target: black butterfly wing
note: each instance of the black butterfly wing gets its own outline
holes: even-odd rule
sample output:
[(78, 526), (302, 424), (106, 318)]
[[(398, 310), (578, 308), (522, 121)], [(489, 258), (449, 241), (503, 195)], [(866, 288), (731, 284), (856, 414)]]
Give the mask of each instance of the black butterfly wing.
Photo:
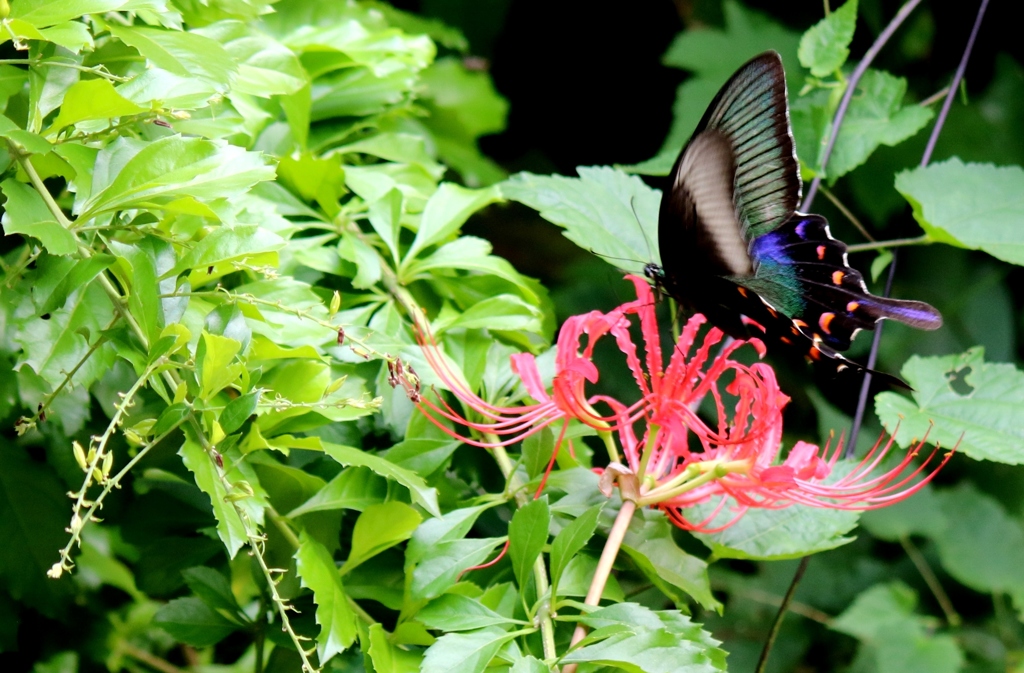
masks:
[[(848, 265), (845, 245), (831, 237), (825, 218), (796, 213), (802, 189), (788, 115), (784, 70), (778, 53), (766, 52), (741, 67), (717, 94), (674, 166), (661, 205), (658, 234), (663, 268), (651, 267), (652, 277), (665, 291), (734, 337), (759, 336), (819, 363), (818, 369), (837, 373), (847, 369), (865, 371), (864, 367), (843, 358), (837, 351), (846, 349), (859, 329), (872, 329), (879, 318), (892, 318), (920, 328), (933, 329), (941, 325), (941, 315), (926, 303), (881, 298), (868, 293), (860, 274)], [(903, 384), (895, 377), (881, 375), (892, 383)]]

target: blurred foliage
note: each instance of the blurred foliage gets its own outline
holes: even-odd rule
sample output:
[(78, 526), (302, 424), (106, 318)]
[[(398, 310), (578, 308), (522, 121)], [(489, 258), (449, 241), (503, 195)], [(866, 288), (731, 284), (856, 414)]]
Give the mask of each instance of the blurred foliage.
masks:
[[(838, 524), (806, 523), (807, 540), (772, 538), (785, 548), (694, 539), (652, 514), (635, 525), (602, 609), (586, 617), (602, 636), (571, 656), (585, 669), (674, 670), (681, 661), (700, 660), (700, 670), (752, 671), (796, 562), (776, 559), (816, 550), (772, 654), (768, 671), (1017, 671), (1024, 656), (1024, 491), (1021, 378), (1024, 276), (1021, 271), (1024, 68), (1004, 37), (1011, 23), (994, 9), (928, 169), (917, 169), (941, 90), (960, 55), (974, 7), (921, 6), (865, 78), (827, 166), (818, 154), (851, 67), (896, 12), (891, 2), (852, 0), (822, 19), (820, 5), (699, 1), (599, 14), (588, 2), (553, 13), (547, 3), (426, 0), (418, 4), (162, 0), (12, 1), (4, 12), (0, 96), (5, 237), (0, 240), (0, 535), (0, 663), (5, 671), (299, 671), (299, 644), (324, 671), (380, 671), (543, 670), (532, 559), (547, 555), (561, 602), (584, 595), (610, 514), (597, 510), (591, 466), (605, 464), (604, 447), (587, 444), (553, 474), (544, 499), (519, 507), (489, 455), (451, 440), (424, 421), (389, 376), (399, 358), (434, 384), (409, 328), (411, 311), (426, 308), (452, 360), (496, 397), (511, 392), (510, 352), (546, 353), (559, 318), (619, 303), (622, 272), (655, 260), (657, 192), (624, 171), (581, 164), (622, 164), (656, 187), (725, 77), (756, 52), (776, 48), (786, 62), (795, 134), (805, 176), (824, 175), (830, 192), (880, 240), (928, 235), (930, 243), (900, 253), (894, 295), (927, 300), (943, 312), (945, 328), (933, 334), (887, 325), (878, 368), (902, 373), (917, 391), (879, 395), (858, 446), (900, 421), (899, 443), (923, 436), (962, 448), (934, 483), (904, 503)], [(855, 391), (817, 390), (800, 369), (779, 374), (794, 400), (787, 413), (786, 442), (848, 432)], [(865, 242), (843, 213), (819, 194), (815, 207), (848, 244)], [(530, 479), (551, 436), (513, 453)], [(536, 208), (578, 245), (625, 261), (600, 261), (568, 243), (528, 207)], [(493, 567), (462, 577), (462, 570), (491, 559), (511, 536), (514, 550)], [(616, 67), (647, 58), (651, 83)], [(865, 273), (880, 253), (859, 252), (850, 258)], [(555, 635), (563, 653), (574, 624), (560, 620)], [(57, 574), (62, 547), (75, 569)], [(863, 358), (869, 339), (861, 336), (851, 354)]]

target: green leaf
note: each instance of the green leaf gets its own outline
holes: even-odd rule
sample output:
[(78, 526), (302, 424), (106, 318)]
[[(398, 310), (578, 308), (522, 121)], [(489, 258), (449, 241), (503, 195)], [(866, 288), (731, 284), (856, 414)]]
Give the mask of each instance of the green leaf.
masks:
[(541, 176), (528, 173), (517, 174), (501, 185), (502, 192), (506, 197), (536, 209), (547, 220), (564, 228), (564, 235), (582, 248), (613, 259), (614, 264), (632, 273), (642, 273), (645, 264), (661, 260), (657, 252), (657, 228), (660, 193), (646, 186), (639, 178), (608, 167), (578, 167), (579, 179), (560, 176)]
[(674, 673), (680, 670), (707, 673), (726, 670), (725, 653), (716, 646), (720, 644), (698, 626), (691, 623), (688, 618), (674, 611), (658, 613), (634, 604), (624, 603), (596, 610), (581, 618), (583, 622), (611, 635), (607, 638), (572, 651), (561, 659), (561, 663), (589, 663), (616, 667), (636, 673)]
[(238, 551), (248, 540), (246, 527), (234, 505), (226, 500), (228, 494), (225, 485), (217, 471), (217, 467), (213, 460), (198, 443), (187, 436), (179, 452), (186, 467), (193, 473), (197, 485), (210, 499), (213, 513), (217, 520), (217, 532), (228, 553), (229, 558), (233, 558)]
[(419, 653), (405, 650), (394, 645), (389, 641), (388, 635), (380, 623), (373, 623), (368, 627), (369, 637), (369, 646), (366, 651), (373, 664), (373, 668), (376, 673), (419, 673), (422, 657)]
[[(864, 163), (880, 145), (894, 146), (914, 135), (930, 121), (934, 114), (931, 108), (915, 105), (901, 106), (908, 85), (905, 79), (878, 70), (868, 70), (858, 84), (857, 94), (852, 99), (827, 165), (824, 171), (828, 176), (830, 184), (834, 184), (838, 178)], [(814, 157), (806, 157), (805, 160), (809, 165)]]
[(174, 267), (162, 274), (161, 279), (172, 278), (189, 269), (197, 269), (201, 275), (196, 280), (205, 280), (213, 276), (209, 272), (209, 267), (235, 260), (243, 260), (279, 250), (285, 246), (285, 242), (280, 236), (257, 225), (244, 224), (232, 226), (222, 226), (215, 229), (193, 247), (182, 255)]
[(238, 621), (248, 621), (238, 604), (232, 591), (228, 579), (212, 568), (200, 566), (182, 571), (183, 575), (187, 584), (194, 594), (211, 608), (223, 610), (235, 616)]
[(116, 10), (126, 4), (126, 0), (19, 0), (11, 4), (10, 17), (20, 19), (36, 27), (41, 28), (71, 20), (86, 14), (98, 14)]
[(76, 54), (85, 51), (93, 51), (95, 47), (93, 38), (89, 29), (84, 23), (76, 21), (68, 21), (48, 28), (44, 28), (39, 31), (45, 39), (61, 46)]
[(487, 205), (502, 199), (502, 193), (497, 186), (476, 190), (468, 189), (452, 183), (443, 183), (429, 199), (422, 214), (418, 230), (412, 244), (403, 261), (403, 265), (416, 258), (417, 254), (425, 248), (444, 241), (458, 230), (470, 215)]
[(542, 661), (532, 656), (526, 656), (515, 661), (509, 673), (549, 673), (551, 669)]
[[(736, 523), (717, 533), (695, 535), (719, 558), (777, 560), (797, 558), (847, 544), (855, 538), (845, 536), (856, 527), (859, 513), (855, 511), (811, 507), (804, 505), (793, 505), (780, 509), (749, 508)], [(706, 504), (685, 510), (688, 520), (701, 521), (711, 513), (714, 505)], [(721, 524), (736, 514), (728, 503), (723, 509)], [(843, 463), (838, 463), (833, 470), (833, 475), (844, 469)]]
[(604, 503), (593, 506), (570, 523), (557, 534), (552, 543), (550, 559), (552, 593), (557, 593), (558, 583), (561, 576), (569, 562), (586, 544), (594, 534)]
[(324, 451), (335, 460), (344, 465), (353, 465), (367, 467), (379, 475), (395, 481), (409, 489), (413, 501), (435, 517), (441, 515), (437, 500), (437, 493), (435, 489), (427, 486), (426, 482), (413, 472), (397, 466), (387, 460), (352, 447), (327, 442), (323, 442)]
[(230, 434), (241, 427), (242, 425), (255, 411), (261, 395), (260, 390), (256, 390), (231, 400), (226, 406), (218, 419), (222, 429), (226, 434)]
[(901, 673), (905, 671), (926, 671), (938, 673), (954, 673), (961, 670), (965, 657), (954, 638), (945, 634), (935, 634), (931, 618), (914, 614), (917, 597), (913, 590), (899, 582), (874, 586), (860, 594), (849, 608), (830, 623), (829, 627), (862, 640), (862, 647), (857, 660), (865, 657), (872, 662), (872, 669), (881, 673)]
[(173, 600), (161, 607), (153, 618), (153, 622), (179, 641), (197, 647), (206, 647), (216, 644), (241, 627), (223, 616), (199, 598), (188, 597)]
[(720, 609), (720, 605), (711, 592), (707, 563), (683, 551), (675, 542), (672, 535), (673, 528), (663, 513), (653, 510), (645, 510), (636, 514), (630, 524), (622, 548), (648, 577), (667, 595), (677, 597), (677, 602), (683, 602), (674, 588), (679, 588), (707, 609)]
[(74, 234), (59, 224), (36, 190), (12, 178), (7, 178), (0, 185), (6, 198), (3, 217), (0, 221), (6, 235), (21, 234), (37, 238), (48, 252), (55, 255), (69, 255), (77, 253), (78, 243)]
[(196, 359), (201, 388), (200, 395), (203, 399), (209, 400), (224, 388), (238, 380), (244, 370), (244, 365), (233, 361), (241, 349), (241, 344), (237, 340), (204, 332), (201, 343), (204, 347), (197, 350)]
[(113, 36), (136, 49), (146, 58), (158, 67), (180, 77), (195, 78), (213, 83), (225, 92), (237, 69), (234, 61), (228, 52), (217, 40), (192, 32), (166, 30), (137, 26), (124, 26), (111, 23), (108, 28)]
[(495, 628), (489, 628), (467, 633), (445, 634), (427, 649), (421, 670), (422, 673), (450, 673), (454, 671), (461, 673), (482, 673), (503, 645), (516, 636)]
[(361, 511), (370, 505), (382, 502), (387, 494), (387, 480), (365, 467), (354, 467), (343, 470), (308, 500), (287, 514), (293, 518), (311, 512), (339, 509), (351, 509)]
[(297, 56), (289, 49), (264, 33), (253, 31), (240, 21), (221, 21), (193, 31), (192, 34), (208, 37), (222, 45), (237, 66), (237, 71), (231, 81), (232, 91), (267, 98), (274, 95), (285, 95), (294, 93), (307, 84), (309, 79)]
[(70, 294), (74, 291), (87, 285), (101, 272), (115, 262), (114, 256), (103, 254), (97, 254), (90, 257), (76, 261), (73, 267), (61, 279), (39, 309), (40, 315), (52, 312), (63, 308)]
[(893, 392), (882, 392), (876, 398), (876, 411), (880, 419), (895, 435), (898, 444), (906, 448), (928, 434), (928, 441), (950, 449), (959, 443), (957, 450), (977, 460), (990, 460), (1013, 465), (1024, 463), (1024, 374), (1012, 365), (985, 363), (983, 347), (975, 347), (959, 355), (928, 357), (912, 356), (904, 366), (900, 373), (914, 389), (912, 401)]
[(515, 623), (521, 623), (500, 614), (469, 597), (457, 594), (445, 594), (433, 600), (416, 614), (416, 618), (429, 628), (447, 632), (473, 630), (493, 626), (502, 626)]
[(956, 488), (943, 490), (937, 494), (941, 510), (947, 525), (933, 538), (936, 543), (943, 568), (962, 584), (982, 593), (1019, 593), (1024, 590), (1024, 566), (1019, 562), (1024, 556), (1024, 530), (1019, 519), (1010, 516), (996, 500), (966, 483)]
[(516, 510), (509, 525), (508, 532), (510, 544), (509, 553), (513, 571), (521, 588), (526, 586), (528, 578), (532, 576), (532, 569), (548, 538), (548, 531), (551, 519), (547, 496), (530, 502)]
[(70, 516), (69, 502), (63, 492), (67, 489), (44, 464), (33, 462), (25, 451), (12, 446), (0, 450), (0, 509), (4, 514), (0, 519), (0, 534), (5, 543), (0, 546), (0, 574), (4, 579), (4, 587), (14, 599), (31, 605), (45, 616), (56, 616), (72, 596), (73, 584), (69, 576), (55, 580), (47, 578), (46, 573), (58, 560), (57, 551), (67, 543), (67, 535), (63, 530)]
[(64, 128), (87, 120), (110, 119), (142, 113), (148, 110), (121, 96), (108, 80), (100, 78), (91, 80), (83, 80), (76, 83), (67, 90), (58, 115), (54, 120), (47, 134), (54, 133)]
[(425, 552), (413, 571), (409, 591), (410, 596), (416, 600), (431, 599), (440, 595), (457, 582), (460, 575), (468, 568), (481, 564), (487, 560), (496, 548), (504, 542), (504, 538), (475, 538), (467, 539), (446, 540), (435, 544)]
[[(78, 221), (82, 222), (103, 212), (115, 211), (142, 204), (166, 203), (185, 196), (201, 200), (237, 197), (250, 189), (257, 182), (274, 178), (274, 169), (266, 165), (258, 153), (250, 152), (222, 141), (169, 136), (141, 146), (124, 140), (116, 141), (100, 152), (96, 160), (97, 182), (102, 185), (84, 205)], [(100, 175), (101, 169), (106, 171), (105, 177)]]
[(508, 293), (484, 298), (460, 314), (455, 315), (453, 321), (447, 325), (439, 321), (435, 327), (438, 331), (457, 328), (469, 329), (516, 330), (540, 332), (543, 315), (539, 308), (517, 296)]
[(857, 0), (847, 0), (840, 8), (834, 11), (809, 29), (801, 38), (798, 55), (802, 65), (816, 77), (826, 77), (838, 71), (845, 63), (849, 55), (849, 46), (853, 38), (856, 22), (858, 5)]
[(351, 550), (341, 572), (345, 574), (375, 555), (410, 538), (423, 519), (417, 511), (404, 503), (395, 501), (368, 505), (357, 519), (352, 532)]
[(324, 663), (353, 644), (357, 635), (356, 616), (349, 604), (340, 575), (332, 557), (325, 547), (303, 531), (300, 535), (300, 546), (295, 555), (298, 573), (304, 587), (312, 589), (316, 606), (316, 621), (321, 627), (317, 640), (317, 651), (320, 662)]
[(965, 248), (982, 250), (1001, 260), (1024, 266), (1024, 169), (1018, 166), (997, 167), (990, 164), (964, 163), (955, 157), (946, 161), (898, 173), (895, 188), (912, 204), (914, 216), (929, 237), (936, 241)]

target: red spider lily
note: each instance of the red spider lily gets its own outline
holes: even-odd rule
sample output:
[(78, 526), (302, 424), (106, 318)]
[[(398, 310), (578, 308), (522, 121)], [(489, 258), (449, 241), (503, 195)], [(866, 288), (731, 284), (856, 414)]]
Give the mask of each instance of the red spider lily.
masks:
[[(762, 357), (765, 349), (759, 340), (725, 342), (714, 357), (710, 353), (725, 337), (718, 328), (710, 328), (698, 348), (695, 343), (705, 317), (698, 315), (688, 321), (665, 367), (652, 290), (645, 280), (630, 275), (638, 298), (607, 313), (594, 312), (569, 318), (559, 331), (552, 394), (547, 393), (532, 354), (513, 355), (511, 366), (536, 404), (513, 407), (495, 406), (478, 397), (448, 366), (429, 335), (419, 334), (426, 359), (448, 389), (482, 420), (470, 420), (443, 401), (417, 400), (418, 406), (439, 427), (452, 436), (475, 446), (496, 447), (512, 444), (560, 420), (564, 424), (557, 443), (564, 439), (566, 421), (574, 418), (602, 432), (618, 434), (628, 468), (619, 465), (608, 473), (619, 476), (630, 471), (637, 478), (637, 504), (659, 506), (681, 528), (709, 532), (731, 526), (749, 507), (780, 508), (796, 503), (827, 508), (866, 509), (883, 506), (908, 497), (929, 481), (950, 456), (922, 480), (912, 483), (938, 452), (904, 477), (900, 477), (917, 453), (916, 447), (894, 468), (876, 477), (869, 476), (892, 447), (892, 440), (877, 445), (852, 472), (832, 483), (825, 483), (842, 452), (840, 441), (834, 452), (798, 441), (779, 466), (775, 464), (781, 448), (782, 412), (789, 399), (779, 388), (773, 371), (766, 363), (743, 364), (731, 358), (736, 349), (750, 343)], [(596, 342), (608, 333), (615, 340), (638, 387), (641, 399), (629, 405), (608, 396), (586, 394), (585, 385), (597, 383), (599, 373), (591, 358)], [(681, 509), (713, 500), (720, 499), (711, 515), (699, 523), (687, 520)], [(735, 515), (725, 526), (709, 527), (732, 497)], [(710, 395), (716, 418), (710, 425), (697, 415), (696, 409)], [(629, 328), (635, 316), (643, 339), (643, 351), (640, 355)], [(442, 418), (479, 433), (477, 439), (448, 428)], [(633, 429), (638, 423), (645, 427), (641, 441)], [(611, 412), (604, 416), (594, 408), (603, 403)]]

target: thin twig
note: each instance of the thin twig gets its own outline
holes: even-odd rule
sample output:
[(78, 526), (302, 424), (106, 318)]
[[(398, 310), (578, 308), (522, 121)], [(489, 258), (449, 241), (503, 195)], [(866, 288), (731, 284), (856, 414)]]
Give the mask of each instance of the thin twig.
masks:
[(931, 237), (926, 234), (921, 236), (899, 239), (894, 239), (883, 241), (875, 241), (870, 243), (852, 244), (847, 246), (847, 252), (859, 252), (882, 249), (928, 244), (934, 242)]
[(924, 556), (912, 542), (908, 536), (900, 536), (900, 543), (936, 599), (944, 613), (948, 624), (955, 627), (960, 625), (961, 619), (934, 572), (931, 568)]
[(874, 238), (863, 224), (859, 220), (831, 191), (824, 187), (820, 187), (821, 191), (828, 199), (855, 227), (868, 241), (875, 242)]
[[(920, 167), (925, 167), (929, 162), (953, 101), (964, 75), (968, 61), (988, 4), (988, 0), (981, 0), (975, 22), (966, 45), (956, 72), (950, 85), (944, 103), (933, 128), (920, 163)], [(866, 409), (868, 393), (872, 377), (870, 372), (865, 372), (858, 400), (858, 404), (845, 457), (852, 456)], [(883, 322), (877, 324), (868, 360), (868, 369), (873, 368), (876, 360), (883, 328)], [(897, 255), (894, 249), (884, 295), (889, 296), (897, 262)]]
[[(922, 0), (910, 0), (905, 3), (867, 51), (848, 81), (846, 90), (834, 117), (829, 139), (820, 161), (821, 168), (824, 170), (834, 147), (838, 133), (859, 81), (880, 51), (903, 22)], [(813, 179), (806, 196), (800, 208), (804, 213), (809, 211), (821, 182), (820, 174)]]
[(791, 603), (797, 587), (805, 572), (810, 559), (808, 555), (800, 559), (799, 564), (774, 620), (760, 657), (755, 673), (764, 673), (772, 647), (777, 637), (786, 613)]

